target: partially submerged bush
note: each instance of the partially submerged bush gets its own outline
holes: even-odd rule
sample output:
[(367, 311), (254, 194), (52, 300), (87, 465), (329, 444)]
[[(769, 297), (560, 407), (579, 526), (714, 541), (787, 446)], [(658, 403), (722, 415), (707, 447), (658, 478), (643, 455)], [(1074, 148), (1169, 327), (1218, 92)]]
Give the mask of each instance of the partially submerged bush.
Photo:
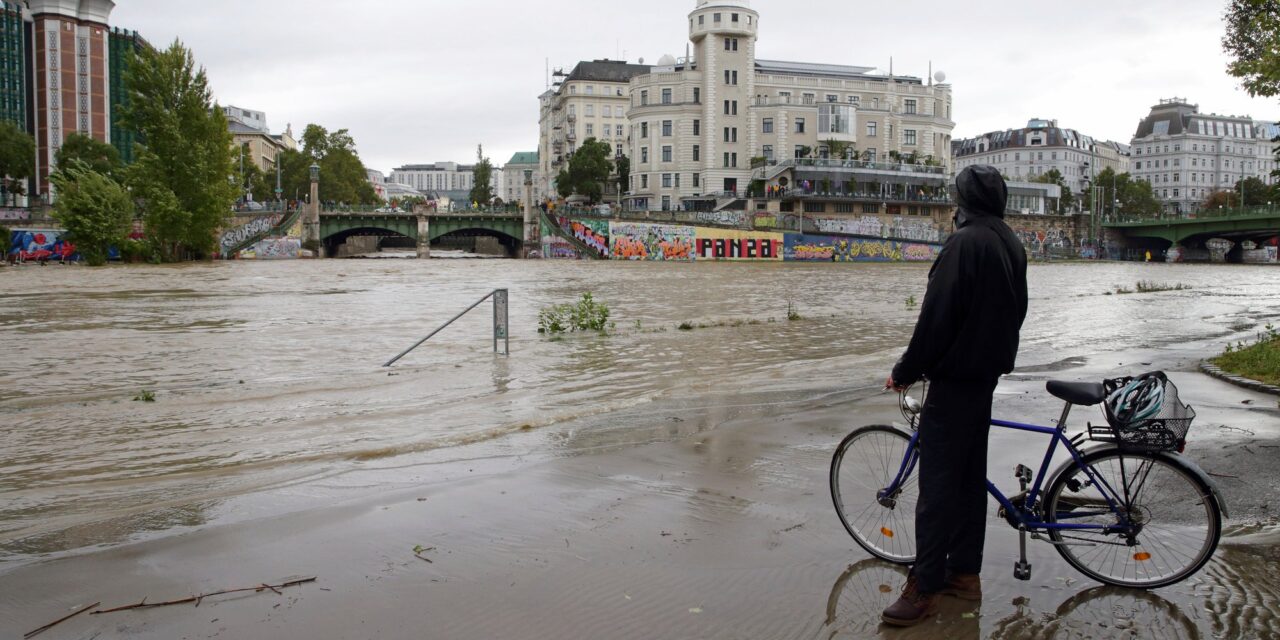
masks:
[(544, 308), (539, 313), (539, 333), (554, 334), (570, 331), (587, 331), (606, 332), (608, 325), (609, 309), (606, 304), (595, 301), (591, 293), (582, 293), (581, 299), (576, 303), (565, 303)]

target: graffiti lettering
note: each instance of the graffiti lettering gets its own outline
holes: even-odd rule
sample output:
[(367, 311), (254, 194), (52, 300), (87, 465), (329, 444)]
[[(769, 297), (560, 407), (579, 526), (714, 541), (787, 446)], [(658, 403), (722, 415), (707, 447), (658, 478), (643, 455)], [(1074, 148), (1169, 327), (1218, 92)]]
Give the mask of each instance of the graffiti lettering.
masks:
[(746, 213), (738, 211), (700, 211), (695, 214), (694, 220), (698, 222), (721, 225), (736, 226), (745, 226), (746, 222)]
[(30, 219), (30, 211), (26, 209), (0, 208), (0, 220), (15, 220), (20, 221)]
[(278, 223), (280, 216), (277, 214), (257, 217), (241, 226), (226, 231), (220, 239), (220, 245), (225, 253), (253, 237), (268, 232)]
[(634, 260), (676, 260), (685, 261), (693, 259), (693, 249), (694, 229), (688, 226), (641, 223), (610, 222), (609, 229), (610, 254), (613, 259)]
[(731, 239), (723, 238), (697, 238), (697, 257), (711, 259), (772, 259), (776, 256), (775, 247), (775, 241), (770, 239), (746, 238)]

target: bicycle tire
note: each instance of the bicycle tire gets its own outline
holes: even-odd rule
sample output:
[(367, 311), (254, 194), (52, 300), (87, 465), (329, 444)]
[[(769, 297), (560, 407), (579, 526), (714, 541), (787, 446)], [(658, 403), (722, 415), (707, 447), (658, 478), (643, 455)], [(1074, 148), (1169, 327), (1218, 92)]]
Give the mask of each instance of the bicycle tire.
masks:
[[(1221, 536), (1221, 509), (1212, 488), (1169, 454), (1154, 452), (1127, 452), (1111, 446), (1084, 453), (1080, 461), (1116, 491), (1124, 492), (1117, 479), (1130, 479), (1130, 511), (1143, 526), (1131, 545), (1122, 535), (1052, 529), (1049, 534), (1058, 553), (1078, 571), (1102, 583), (1123, 587), (1149, 589), (1177, 583), (1195, 573), (1212, 557)], [(1044, 520), (1050, 523), (1069, 520), (1076, 523), (1090, 517), (1094, 523), (1109, 524), (1118, 521), (1118, 515), (1106, 505), (1102, 494), (1088, 479), (1080, 465), (1069, 460), (1051, 480), (1044, 496)], [(1087, 505), (1093, 505), (1089, 511), (1079, 511)]]
[[(833, 455), (829, 477), (833, 505), (843, 526), (859, 545), (874, 556), (896, 564), (909, 564), (915, 561), (915, 507), (918, 499), (915, 470), (903, 481), (903, 490), (892, 507), (881, 505), (875, 492), (887, 486), (894, 480), (912, 437), (900, 429), (886, 425), (871, 425), (854, 430), (841, 441)], [(849, 464), (844, 464), (850, 452)]]

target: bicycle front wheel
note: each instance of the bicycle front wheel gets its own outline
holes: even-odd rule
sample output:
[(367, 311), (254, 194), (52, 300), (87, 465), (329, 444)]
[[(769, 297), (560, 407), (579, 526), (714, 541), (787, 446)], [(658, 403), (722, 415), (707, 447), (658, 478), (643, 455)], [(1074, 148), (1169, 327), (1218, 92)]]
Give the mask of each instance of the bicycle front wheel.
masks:
[(1077, 570), (1105, 584), (1136, 588), (1154, 588), (1176, 583), (1202, 568), (1216, 548), (1221, 532), (1221, 512), (1210, 487), (1171, 457), (1156, 453), (1126, 453), (1112, 447), (1086, 453), (1081, 461), (1092, 473), (1087, 475), (1083, 467), (1070, 461), (1050, 483), (1044, 501), (1046, 522), (1095, 526), (1121, 526), (1123, 514), (1132, 526), (1132, 533), (1105, 532), (1100, 528), (1052, 529), (1049, 533), (1060, 555)]
[[(845, 528), (859, 545), (874, 556), (893, 563), (906, 564), (914, 562), (916, 553), (915, 528), (915, 514), (918, 497), (918, 486), (914, 460), (909, 460), (911, 436), (896, 428), (882, 424), (860, 428), (849, 434), (838, 446), (833, 457), (830, 472), (830, 488), (836, 512)], [(910, 474), (905, 474), (897, 486), (890, 486), (906, 463)]]

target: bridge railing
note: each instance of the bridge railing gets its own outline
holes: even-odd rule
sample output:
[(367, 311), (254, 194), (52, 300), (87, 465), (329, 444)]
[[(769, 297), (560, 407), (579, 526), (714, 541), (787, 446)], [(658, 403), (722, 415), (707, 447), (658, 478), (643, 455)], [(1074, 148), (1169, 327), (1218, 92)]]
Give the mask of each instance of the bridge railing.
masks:
[(1154, 216), (1133, 216), (1129, 215), (1111, 216), (1104, 216), (1102, 223), (1112, 225), (1142, 225), (1204, 221), (1209, 220), (1266, 218), (1280, 216), (1280, 206), (1274, 205), (1262, 205), (1249, 207), (1204, 209), (1195, 212), (1185, 213), (1164, 213)]

